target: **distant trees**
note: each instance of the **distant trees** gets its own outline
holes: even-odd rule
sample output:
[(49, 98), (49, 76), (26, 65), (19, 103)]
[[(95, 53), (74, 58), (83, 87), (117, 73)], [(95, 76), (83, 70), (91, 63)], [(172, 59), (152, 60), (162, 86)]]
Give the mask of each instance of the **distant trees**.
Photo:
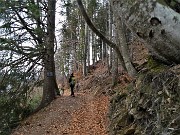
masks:
[[(81, 43), (83, 39), (81, 37), (85, 34), (81, 31), (80, 26), (83, 30), (84, 26), (84, 23), (80, 21), (82, 21), (82, 20), (78, 14), (78, 11), (76, 7), (75, 9), (76, 3), (71, 3), (71, 1), (69, 0), (66, 1), (62, 1), (64, 2), (63, 5), (64, 11), (63, 11), (66, 18), (62, 26), (61, 32), (62, 34), (60, 41), (56, 41), (61, 45), (58, 48), (56, 55), (56, 63), (58, 70), (61, 74), (61, 75), (65, 75), (69, 74), (74, 70), (79, 70), (79, 67), (80, 63), (82, 64), (83, 50), (83, 46)], [(59, 59), (61, 59), (61, 61), (57, 60)], [(64, 64), (59, 64), (62, 63)], [(58, 59), (57, 58), (58, 55)]]
[[(86, 12), (82, 3), (81, 0), (77, 0), (79, 7), (82, 13), (84, 18), (85, 18), (86, 22), (93, 31), (94, 32), (106, 43), (115, 50), (117, 54), (121, 64), (124, 69), (127, 70), (130, 75), (133, 76), (136, 74), (136, 71), (132, 64), (131, 65), (130, 56), (128, 54), (128, 48), (126, 47), (127, 45), (125, 34), (125, 30), (123, 25), (123, 21), (119, 23), (119, 21), (116, 25), (118, 31), (119, 30), (117, 33), (120, 35), (115, 35), (119, 41), (118, 40), (116, 44), (111, 41), (105, 37), (105, 35), (103, 34), (94, 26)], [(120, 46), (117, 44), (120, 43)]]
[[(67, 17), (66, 22), (63, 26), (63, 37), (60, 48), (62, 49), (66, 46), (65, 48), (73, 48), (71, 47), (77, 44), (81, 46), (76, 46), (76, 50), (73, 51), (74, 47), (71, 51), (65, 50), (65, 52), (69, 52), (69, 56), (82, 56), (77, 58), (73, 57), (74, 58), (65, 62), (69, 63), (72, 59), (72, 61), (76, 61), (74, 65), (64, 64), (70, 66), (68, 71), (72, 72), (72, 69), (76, 69), (73, 67), (82, 66), (78, 69), (82, 69), (84, 75), (87, 74), (90, 63), (94, 65), (94, 63), (100, 60), (106, 61), (111, 73), (112, 64), (114, 56), (112, 55), (118, 55), (119, 62), (123, 69), (128, 71), (131, 76), (136, 76), (136, 71), (131, 62), (128, 47), (127, 48), (126, 34), (125, 36), (126, 29), (124, 29), (124, 24), (116, 24), (113, 20), (113, 16), (110, 4), (108, 1), (103, 1), (103, 2), (91, 0), (87, 1), (83, 1), (86, 6), (86, 12), (81, 0), (77, 0), (77, 4), (74, 0), (74, 2), (67, 1), (66, 6)], [(79, 4), (80, 12), (75, 8)], [(118, 32), (114, 32), (116, 28), (121, 28)], [(70, 33), (74, 33), (73, 34), (75, 38), (71, 39), (72, 37)], [(73, 18), (75, 15), (76, 17), (75, 21)], [(69, 47), (75, 41), (76, 44), (74, 44)], [(78, 25), (76, 25), (76, 22), (79, 22)], [(75, 55), (71, 52), (76, 52)], [(73, 27), (75, 29), (69, 29)], [(120, 36), (116, 33), (121, 34)], [(66, 43), (68, 39), (68, 44)], [(76, 20), (77, 18), (80, 20)], [(64, 57), (63, 55), (60, 57)]]
[[(102, 60), (106, 62), (106, 63), (109, 68), (109, 73), (113, 73), (113, 75), (118, 75), (118, 68), (120, 64), (124, 70), (128, 70), (128, 73), (133, 76), (136, 76), (136, 71), (131, 63), (130, 56), (128, 52), (127, 41), (126, 42), (125, 30), (123, 24), (117, 26), (123, 30), (118, 31), (114, 28), (118, 29), (116, 24), (115, 24), (110, 3), (107, 1), (97, 1), (93, 0), (83, 1), (86, 8), (86, 11), (81, 1), (77, 0), (77, 4), (74, 0), (73, 2), (66, 0), (65, 3), (67, 17), (62, 29), (63, 35), (59, 50), (62, 53), (57, 53), (58, 57), (60, 56), (63, 60), (65, 65), (62, 67), (61, 65), (60, 72), (65, 70), (63, 69), (68, 69), (64, 72), (69, 73), (79, 69), (81, 70), (86, 77), (90, 64), (94, 65), (98, 60)], [(117, 78), (116, 76), (113, 80), (113, 84), (116, 84)], [(78, 3), (80, 10), (76, 9)], [(120, 40), (119, 36), (121, 36), (123, 40)], [(73, 39), (72, 40), (72, 35), (75, 35)], [(60, 61), (56, 63), (59, 65)], [(121, 33), (121, 35), (117, 35)]]
[[(89, 69), (90, 64), (94, 64), (99, 60), (101, 60), (108, 55), (108, 49), (105, 42), (93, 32), (92, 31), (85, 21), (84, 18), (81, 13), (77, 7), (77, 5), (76, 1), (71, 2), (69, 1), (64, 1), (65, 3), (66, 11), (67, 15), (66, 22), (63, 26), (62, 30), (63, 34), (62, 41), (60, 47), (61, 48), (59, 51), (64, 48), (70, 48), (65, 50), (65, 52), (69, 52), (69, 56), (74, 56), (76, 57), (72, 57), (68, 60), (66, 60), (66, 63), (72, 62), (73, 64), (69, 65), (68, 69), (69, 67), (68, 73), (73, 71), (74, 70), (81, 70), (85, 76), (89, 72), (88, 67)], [(108, 13), (106, 10), (106, 2), (101, 3), (101, 2), (93, 0), (88, 0), (90, 1), (84, 1), (85, 4), (87, 9), (87, 12), (92, 20), (97, 24), (99, 28), (104, 34), (108, 34), (108, 23), (107, 21)], [(63, 54), (61, 57), (65, 57)], [(100, 20), (96, 18), (101, 18)], [(72, 40), (72, 36), (73, 34), (73, 38)]]

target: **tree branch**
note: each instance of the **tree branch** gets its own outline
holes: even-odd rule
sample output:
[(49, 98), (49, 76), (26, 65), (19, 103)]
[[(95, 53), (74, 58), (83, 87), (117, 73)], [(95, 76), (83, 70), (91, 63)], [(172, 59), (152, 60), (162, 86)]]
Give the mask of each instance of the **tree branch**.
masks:
[(29, 31), (29, 33), (33, 38), (33, 39), (38, 41), (38, 43), (42, 43), (42, 41), (37, 37), (36, 36), (31, 30), (32, 29), (28, 28), (26, 22), (24, 20), (16, 10), (14, 10), (16, 14), (21, 22), (21, 23), (23, 26), (27, 31), (28, 33)]
[(106, 43), (115, 50), (118, 56), (118, 58), (119, 58), (124, 69), (126, 70), (126, 67), (122, 56), (118, 46), (114, 43), (108, 39), (98, 30), (97, 29), (93, 24), (90, 19), (86, 12), (81, 0), (77, 0), (78, 5), (81, 12), (86, 22), (92, 31), (98, 36)]

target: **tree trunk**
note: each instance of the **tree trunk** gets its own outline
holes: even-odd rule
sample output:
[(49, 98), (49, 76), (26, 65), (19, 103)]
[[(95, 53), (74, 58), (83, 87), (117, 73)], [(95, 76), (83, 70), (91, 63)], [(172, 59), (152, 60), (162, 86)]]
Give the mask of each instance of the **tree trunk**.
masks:
[(102, 49), (103, 51), (103, 43), (100, 37), (99, 42), (99, 59), (102, 60), (103, 53)]
[(87, 53), (88, 49), (87, 51), (88, 47), (88, 36), (87, 38), (88, 32), (88, 26), (89, 25), (85, 24), (85, 37), (84, 50), (84, 56), (83, 61), (84, 59), (83, 66), (83, 75), (86, 76), (87, 74)]
[(90, 60), (90, 45), (91, 47), (90, 42), (91, 42), (90, 39), (90, 31), (88, 27), (87, 36), (86, 34), (87, 40), (87, 62), (88, 70), (89, 72)]
[(112, 76), (112, 85), (115, 86), (117, 84), (118, 80), (118, 58), (116, 52), (114, 52), (113, 57), (113, 61), (112, 74), (113, 78)]
[(95, 56), (95, 50), (94, 52), (95, 48), (95, 41), (94, 43), (95, 39), (93, 31), (91, 34), (92, 38), (92, 53), (91, 51), (92, 55), (92, 65), (96, 64), (95, 63), (95, 58), (96, 54)]
[(44, 107), (50, 103), (55, 97), (55, 90), (59, 88), (58, 87), (56, 81), (55, 71), (54, 54), (54, 48), (55, 30), (55, 10), (56, 0), (49, 0), (48, 3), (48, 8), (47, 25), (47, 34), (45, 48), (46, 46), (46, 54), (44, 58), (44, 78), (43, 95), (42, 100), (40, 105), (39, 108), (40, 109)]
[(115, 18), (117, 34), (117, 39), (120, 44), (121, 53), (123, 57), (123, 59), (125, 63), (126, 68), (129, 74), (133, 77), (137, 74), (136, 70), (133, 66), (130, 59), (130, 55), (129, 50), (126, 39), (125, 32), (126, 31), (125, 28), (123, 18), (117, 15), (122, 14), (116, 11), (119, 11), (116, 9), (120, 7), (116, 7), (114, 4), (113, 8), (114, 6), (113, 10)]
[(97, 62), (97, 58), (98, 56), (97, 54), (98, 50), (97, 52), (98, 46), (97, 47), (98, 42), (97, 40), (98, 40), (96, 36), (95, 35), (94, 44), (94, 54), (95, 62)]
[[(112, 30), (113, 18), (112, 9), (109, 3), (109, 38), (112, 39)], [(113, 48), (109, 47), (109, 72), (112, 67), (112, 49)]]
[[(179, 64), (180, 62), (180, 44), (179, 46), (180, 40), (179, 36), (180, 34), (180, 14), (177, 12), (168, 7), (165, 3), (166, 0), (160, 0), (162, 1), (156, 0), (146, 0), (148, 1), (141, 0), (137, 1), (123, 0), (111, 0), (113, 9), (116, 9), (115, 13), (121, 13), (117, 16), (124, 18), (126, 24), (139, 38), (143, 40), (147, 43), (146, 45), (149, 50), (150, 54), (156, 59), (167, 64)], [(119, 23), (121, 22), (116, 22)]]

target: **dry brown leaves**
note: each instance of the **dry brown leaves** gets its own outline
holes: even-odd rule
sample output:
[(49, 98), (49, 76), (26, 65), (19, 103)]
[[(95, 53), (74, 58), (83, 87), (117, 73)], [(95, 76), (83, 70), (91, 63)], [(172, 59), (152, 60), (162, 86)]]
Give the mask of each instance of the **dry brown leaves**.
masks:
[(94, 71), (91, 72), (86, 78), (82, 78), (82, 75), (79, 73), (75, 73), (75, 76), (78, 81), (78, 84), (80, 88), (76, 90), (75, 94), (75, 98), (69, 96), (71, 91), (65, 89), (65, 95), (58, 98), (54, 101), (47, 107), (40, 111), (23, 122), (21, 126), (18, 127), (12, 135), (107, 135), (107, 129), (108, 119), (107, 115), (109, 102), (109, 97), (99, 93), (99, 97), (95, 96), (94, 92), (100, 89), (101, 93), (104, 89), (106, 92), (107, 88), (106, 87), (112, 82), (108, 80), (111, 78), (108, 75), (107, 68), (102, 62), (98, 62), (96, 66)]
[(107, 119), (107, 115), (108, 105), (107, 107), (108, 102), (108, 98), (104, 96), (101, 96), (101, 97), (88, 99), (88, 101), (82, 108), (78, 110), (73, 113), (73, 119), (72, 124), (70, 130), (70, 134), (79, 135), (106, 135), (107, 133), (107, 125), (108, 123)]
[(54, 101), (47, 107), (35, 114), (31, 116), (24, 121), (22, 123), (12, 134), (13, 135), (66, 135), (64, 134), (71, 135), (106, 135), (107, 133), (106, 127), (107, 123), (107, 121), (108, 97), (104, 96), (98, 97), (94, 97), (89, 93), (85, 92), (81, 92), (77, 93), (75, 98), (69, 96), (70, 92), (66, 90), (65, 94), (63, 97), (59, 97)]

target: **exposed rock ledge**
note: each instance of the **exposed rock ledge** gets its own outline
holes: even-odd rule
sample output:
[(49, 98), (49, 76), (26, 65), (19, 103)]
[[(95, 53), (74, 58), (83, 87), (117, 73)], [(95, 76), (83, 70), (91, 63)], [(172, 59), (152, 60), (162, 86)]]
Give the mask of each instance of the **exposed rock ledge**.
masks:
[(141, 74), (134, 83), (130, 84), (125, 92), (119, 92), (112, 98), (111, 102), (111, 106), (109, 114), (111, 123), (110, 126), (110, 134), (113, 135), (161, 135), (159, 134), (166, 135), (176, 135), (180, 134), (180, 75), (180, 65), (179, 65), (172, 68), (164, 70), (151, 70), (146, 73)]

